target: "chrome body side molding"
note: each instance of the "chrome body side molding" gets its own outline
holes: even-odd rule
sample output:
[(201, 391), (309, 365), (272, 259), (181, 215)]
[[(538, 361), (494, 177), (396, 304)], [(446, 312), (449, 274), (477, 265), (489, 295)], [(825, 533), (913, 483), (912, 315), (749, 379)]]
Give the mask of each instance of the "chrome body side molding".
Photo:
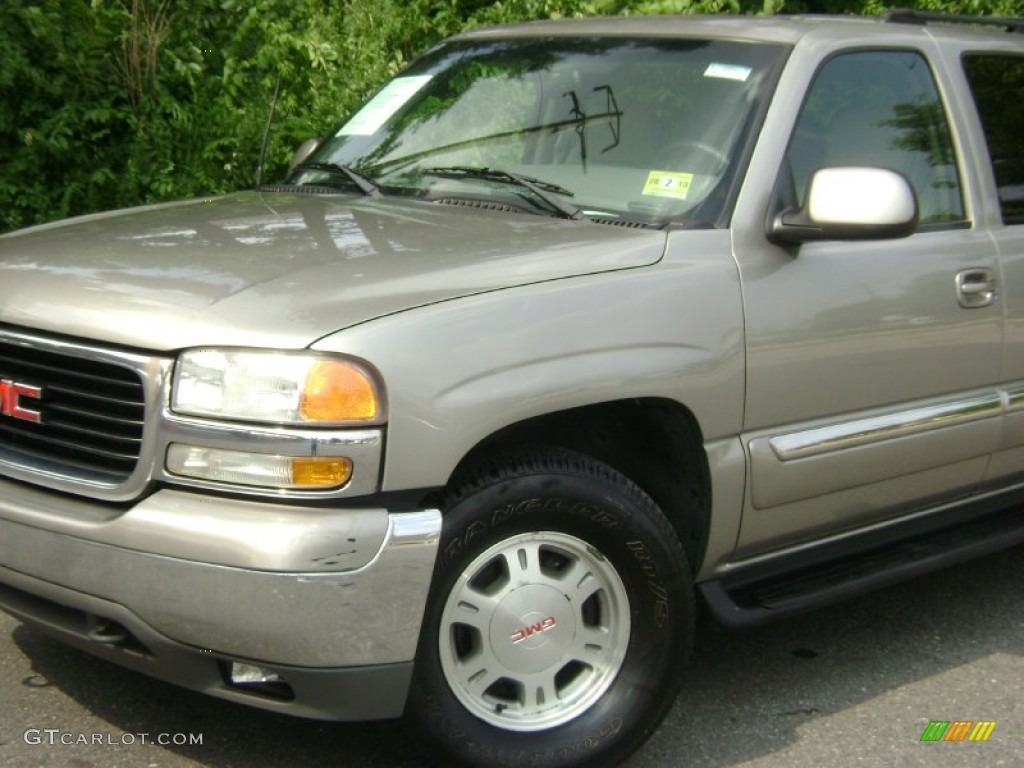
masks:
[(851, 421), (773, 437), (769, 442), (778, 460), (785, 461), (806, 458), (901, 437), (906, 437), (999, 416), (1006, 411), (1024, 408), (1024, 387), (1008, 391), (998, 391), (945, 403), (919, 407), (883, 415), (857, 419)]

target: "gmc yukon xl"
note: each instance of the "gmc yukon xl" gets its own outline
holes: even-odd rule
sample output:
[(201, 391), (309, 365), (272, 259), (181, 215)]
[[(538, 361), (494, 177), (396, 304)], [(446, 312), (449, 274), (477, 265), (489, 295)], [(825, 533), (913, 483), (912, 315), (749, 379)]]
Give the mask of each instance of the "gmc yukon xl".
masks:
[(891, 12), (880, 18), (644, 17), (546, 22), (468, 32), (432, 48), (323, 139), (303, 145), (286, 179), (250, 192), (92, 215), (0, 237), (0, 606), (15, 616), (103, 658), (214, 696), (298, 716), (339, 720), (405, 717), (423, 747), (443, 765), (599, 766), (619, 763), (653, 731), (678, 692), (699, 606), (725, 627), (751, 626), (1024, 541), (1024, 20)]

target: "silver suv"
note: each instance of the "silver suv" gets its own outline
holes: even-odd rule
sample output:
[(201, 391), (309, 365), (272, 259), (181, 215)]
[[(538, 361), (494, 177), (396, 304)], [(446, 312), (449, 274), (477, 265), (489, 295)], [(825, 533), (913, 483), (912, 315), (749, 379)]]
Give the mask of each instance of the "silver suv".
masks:
[(90, 652), (183, 686), (278, 712), (335, 720), (405, 717), (429, 752), (446, 765), (600, 766), (618, 763), (653, 731), (678, 692), (700, 600), (718, 622), (735, 628), (790, 614), (1024, 540), (1024, 38), (1024, 20), (951, 18), (904, 11), (876, 19), (643, 17), (540, 23), (465, 33), (429, 51), (327, 137), (302, 149), (286, 182), (239, 194), (90, 216), (0, 237), (0, 603), (7, 611)]

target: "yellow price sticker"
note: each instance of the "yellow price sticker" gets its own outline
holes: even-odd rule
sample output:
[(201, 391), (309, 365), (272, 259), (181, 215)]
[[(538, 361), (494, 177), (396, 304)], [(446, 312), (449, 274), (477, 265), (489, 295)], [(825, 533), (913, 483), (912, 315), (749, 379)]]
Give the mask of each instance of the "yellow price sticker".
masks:
[(682, 173), (662, 171), (651, 171), (648, 176), (642, 194), (646, 195), (668, 197), (679, 199), (686, 199), (694, 177), (693, 173)]

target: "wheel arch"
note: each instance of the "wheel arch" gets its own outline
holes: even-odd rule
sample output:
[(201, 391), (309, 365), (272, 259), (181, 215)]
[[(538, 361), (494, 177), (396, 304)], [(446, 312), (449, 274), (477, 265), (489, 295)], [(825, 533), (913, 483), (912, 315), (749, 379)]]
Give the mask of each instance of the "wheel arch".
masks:
[(694, 574), (699, 571), (707, 544), (711, 513), (711, 487), (709, 467), (699, 424), (690, 410), (677, 402), (662, 398), (634, 398), (578, 407), (533, 417), (503, 428), (481, 440), (458, 463), (448, 482), (448, 488), (456, 487), (460, 478), (486, 457), (511, 446), (531, 445), (562, 448), (580, 453), (607, 464), (630, 479), (654, 500), (676, 530)]

